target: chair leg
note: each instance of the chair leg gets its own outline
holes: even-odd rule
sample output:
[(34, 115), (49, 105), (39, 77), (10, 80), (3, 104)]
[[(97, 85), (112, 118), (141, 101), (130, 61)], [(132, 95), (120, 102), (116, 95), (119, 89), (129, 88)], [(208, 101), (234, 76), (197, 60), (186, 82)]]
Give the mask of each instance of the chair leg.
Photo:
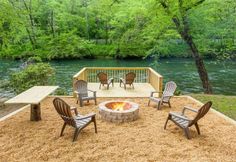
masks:
[(66, 123), (64, 123), (62, 128), (60, 136), (62, 136), (65, 128), (66, 127)]
[(97, 99), (95, 97), (94, 102), (95, 100), (95, 105), (97, 105)]
[(126, 84), (124, 84), (124, 89), (126, 89)]
[(198, 124), (199, 123), (195, 123), (195, 126), (199, 135), (200, 135), (200, 130)]
[(149, 106), (150, 106), (150, 102), (151, 100), (149, 98), (148, 105)]
[(99, 89), (101, 89), (101, 84), (100, 82)]
[(165, 130), (168, 122), (171, 117), (169, 114), (168, 116), (164, 126), (164, 128)]
[(168, 100), (168, 104), (171, 109), (171, 107), (170, 100), (169, 102)]
[(158, 110), (160, 110), (161, 102), (158, 102), (157, 109)]
[(78, 98), (76, 103), (78, 104)]
[(185, 135), (187, 139), (191, 139), (190, 138), (189, 128), (187, 127), (188, 128), (183, 128), (184, 130)]
[(93, 117), (94, 126), (95, 130), (95, 133), (97, 133), (97, 130), (96, 119), (97, 118)]
[(80, 107), (83, 107), (83, 102), (84, 101), (80, 100)]
[(80, 129), (76, 128), (74, 133), (73, 142), (77, 139), (80, 132)]

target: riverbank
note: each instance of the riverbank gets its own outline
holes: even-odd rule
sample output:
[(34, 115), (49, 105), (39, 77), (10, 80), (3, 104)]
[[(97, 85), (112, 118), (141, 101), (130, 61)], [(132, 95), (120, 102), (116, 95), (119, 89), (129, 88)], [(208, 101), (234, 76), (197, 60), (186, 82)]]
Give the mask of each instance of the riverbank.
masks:
[(235, 120), (236, 120), (236, 96), (231, 96), (217, 95), (213, 95), (195, 94), (191, 94), (191, 96), (195, 98), (204, 103), (210, 100), (213, 102), (213, 108), (229, 117)]
[[(49, 64), (54, 68), (56, 73), (55, 79), (55, 85), (58, 85), (66, 91), (67, 95), (72, 95), (72, 88), (71, 84), (73, 75), (77, 73), (84, 67), (144, 67), (150, 66), (164, 77), (164, 84), (168, 81), (172, 80), (176, 82), (180, 91), (184, 94), (195, 93), (202, 93), (203, 91), (200, 79), (193, 60), (191, 59), (162, 59), (155, 63), (152, 59), (141, 60), (139, 59), (126, 60), (106, 59), (86, 59), (82, 60), (64, 60), (50, 61)], [(236, 62), (234, 61), (223, 62), (219, 62), (214, 60), (205, 60), (206, 68), (207, 68), (211, 83), (213, 88), (214, 94), (232, 95), (236, 95), (236, 84), (235, 80), (236, 78)], [(18, 61), (8, 60), (0, 60), (0, 72), (1, 80), (8, 80), (10, 75), (19, 69), (22, 62)], [(11, 89), (9, 89), (8, 92), (2, 90), (0, 93), (5, 94), (9, 93), (11, 95)]]

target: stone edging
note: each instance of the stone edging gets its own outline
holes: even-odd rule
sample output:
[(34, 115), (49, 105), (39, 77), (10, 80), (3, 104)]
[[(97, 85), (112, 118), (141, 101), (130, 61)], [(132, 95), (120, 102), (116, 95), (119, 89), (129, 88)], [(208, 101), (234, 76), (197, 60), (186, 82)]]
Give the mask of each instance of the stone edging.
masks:
[[(234, 125), (236, 125), (236, 121), (227, 116), (220, 112), (212, 108), (210, 109), (211, 111), (212, 112), (219, 116), (223, 118), (227, 121)], [(203, 103), (196, 99), (190, 96), (184, 95), (182, 96), (175, 96), (176, 98), (180, 97), (178, 98), (185, 97), (186, 97), (191, 100), (201, 105), (203, 105)]]
[[(133, 102), (127, 101), (113, 100), (111, 101), (106, 101), (99, 104), (99, 113), (101, 117), (101, 119), (107, 121), (115, 123), (120, 123), (133, 121), (138, 119), (139, 109), (139, 105)], [(132, 106), (129, 110), (119, 111), (112, 110), (106, 107), (106, 104), (111, 103), (113, 102), (126, 102), (132, 105)]]

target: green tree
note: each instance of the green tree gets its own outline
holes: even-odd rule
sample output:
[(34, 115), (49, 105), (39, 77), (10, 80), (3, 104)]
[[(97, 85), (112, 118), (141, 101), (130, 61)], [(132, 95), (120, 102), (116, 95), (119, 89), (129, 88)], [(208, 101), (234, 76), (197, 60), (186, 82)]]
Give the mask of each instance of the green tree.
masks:
[(158, 0), (164, 10), (167, 14), (172, 20), (175, 25), (177, 30), (181, 37), (187, 44), (191, 50), (193, 58), (194, 58), (195, 62), (200, 78), (201, 79), (205, 94), (206, 93), (212, 93), (212, 88), (210, 84), (208, 74), (203, 61), (196, 44), (194, 40), (191, 32), (191, 28), (189, 16), (190, 12), (198, 6), (202, 4), (205, 0), (192, 1), (180, 0), (176, 0), (172, 2), (172, 3), (166, 0)]

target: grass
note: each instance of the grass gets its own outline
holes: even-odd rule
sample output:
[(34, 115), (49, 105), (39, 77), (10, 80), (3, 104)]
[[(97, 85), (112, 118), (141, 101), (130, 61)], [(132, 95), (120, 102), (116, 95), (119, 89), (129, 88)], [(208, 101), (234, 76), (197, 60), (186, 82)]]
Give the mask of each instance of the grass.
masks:
[(210, 100), (213, 102), (213, 108), (219, 111), (233, 119), (236, 120), (236, 96), (232, 96), (216, 95), (212, 95), (196, 94), (192, 94), (191, 96), (197, 99), (202, 102), (206, 102)]

